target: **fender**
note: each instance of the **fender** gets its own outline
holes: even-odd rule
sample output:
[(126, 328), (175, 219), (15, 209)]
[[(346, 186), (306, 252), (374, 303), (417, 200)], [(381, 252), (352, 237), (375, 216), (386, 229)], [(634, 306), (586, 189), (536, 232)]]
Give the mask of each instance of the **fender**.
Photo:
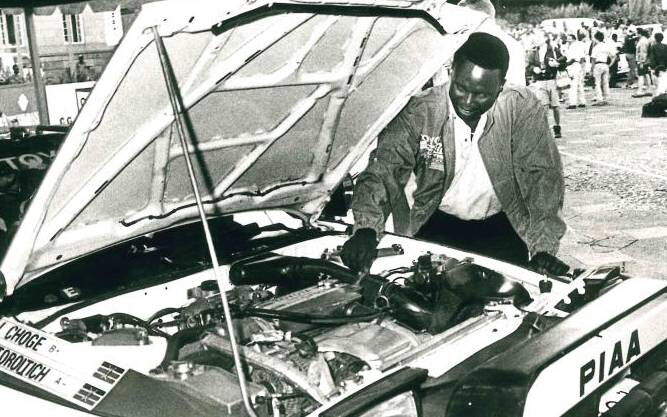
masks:
[(593, 392), (599, 387), (667, 339), (667, 283), (638, 279), (632, 279), (624, 282), (543, 333), (495, 357), (464, 378), (457, 387), (448, 408), (447, 416), (485, 416), (502, 409), (504, 416), (534, 416), (553, 417), (562, 415)]

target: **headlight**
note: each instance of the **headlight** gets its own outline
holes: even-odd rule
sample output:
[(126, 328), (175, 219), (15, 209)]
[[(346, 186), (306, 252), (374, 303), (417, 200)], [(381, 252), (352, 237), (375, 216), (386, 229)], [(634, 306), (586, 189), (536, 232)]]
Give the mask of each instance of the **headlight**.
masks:
[(394, 416), (407, 417), (420, 417), (419, 403), (412, 392), (406, 392), (390, 399), (377, 405), (360, 415), (360, 417), (390, 417)]

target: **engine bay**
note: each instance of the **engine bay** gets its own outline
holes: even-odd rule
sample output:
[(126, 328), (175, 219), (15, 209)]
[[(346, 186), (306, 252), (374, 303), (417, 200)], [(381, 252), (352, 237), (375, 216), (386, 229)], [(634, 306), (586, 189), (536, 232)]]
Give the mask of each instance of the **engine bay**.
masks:
[[(235, 331), (255, 407), (264, 415), (285, 416), (303, 416), (330, 400), (353, 390), (414, 357), (420, 349), (443, 342), (450, 330), (488, 319), (494, 307), (507, 306), (516, 311), (532, 301), (530, 294), (520, 283), (474, 263), (469, 258), (459, 259), (426, 252), (406, 266), (389, 269), (379, 274), (358, 275), (334, 262), (335, 254), (325, 252), (320, 259), (268, 253), (233, 263), (228, 271), (233, 288), (227, 292)], [(149, 349), (154, 345), (152, 352), (164, 352), (160, 362), (148, 372), (154, 380), (173, 385), (178, 390), (214, 402), (233, 415), (243, 409), (238, 391), (231, 345), (226, 329), (219, 288), (216, 280), (204, 280), (187, 290), (188, 303), (159, 309), (145, 319), (123, 312), (59, 318), (55, 336), (72, 343), (110, 349), (126, 348)], [(391, 250), (402, 254), (395, 245)]]

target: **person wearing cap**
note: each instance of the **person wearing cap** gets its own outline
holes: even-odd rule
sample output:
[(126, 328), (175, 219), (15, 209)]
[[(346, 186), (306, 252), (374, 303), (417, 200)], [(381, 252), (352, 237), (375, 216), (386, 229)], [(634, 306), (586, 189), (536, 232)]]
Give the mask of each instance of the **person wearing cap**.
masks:
[[(366, 271), (374, 259), (379, 238), (383, 233), (387, 218), (392, 214), (395, 233), (426, 239), (531, 268), (541, 273), (563, 274), (570, 268), (556, 257), (559, 242), (565, 231), (565, 224), (561, 216), (564, 192), (564, 182), (561, 160), (549, 128), (546, 111), (535, 94), (527, 88), (504, 83), (510, 57), (502, 40), (488, 33), (473, 33), (454, 56), (449, 83), (428, 89), (415, 96), (379, 135), (376, 149), (371, 153), (368, 165), (356, 181), (352, 205), (355, 222), (353, 235), (342, 247), (341, 260), (355, 271)], [(405, 186), (412, 177), (416, 186), (411, 196), (406, 195)]]

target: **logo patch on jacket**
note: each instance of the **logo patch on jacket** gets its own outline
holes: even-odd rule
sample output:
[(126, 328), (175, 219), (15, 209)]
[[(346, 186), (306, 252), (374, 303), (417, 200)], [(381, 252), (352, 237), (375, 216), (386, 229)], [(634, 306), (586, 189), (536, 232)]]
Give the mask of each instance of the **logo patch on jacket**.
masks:
[(430, 169), (435, 169), (440, 171), (444, 171), (444, 158), (441, 137), (437, 136), (432, 137), (427, 135), (421, 134), (419, 147), (421, 156)]

